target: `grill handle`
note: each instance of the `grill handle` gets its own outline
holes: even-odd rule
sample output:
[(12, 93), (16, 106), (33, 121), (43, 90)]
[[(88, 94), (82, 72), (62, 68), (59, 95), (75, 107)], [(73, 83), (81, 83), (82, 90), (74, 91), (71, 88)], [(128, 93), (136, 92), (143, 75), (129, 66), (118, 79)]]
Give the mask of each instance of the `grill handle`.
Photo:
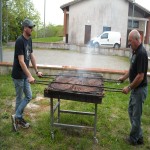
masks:
[[(91, 87), (102, 88), (106, 90), (104, 91), (115, 92), (122, 92), (122, 89), (118, 88), (114, 88), (105, 86), (96, 86), (88, 85), (74, 84), (70, 83), (56, 82), (51, 82), (51, 84), (54, 83), (58, 84), (56, 83), (61, 84), (68, 84), (73, 85), (86, 86)], [(49, 81), (43, 80), (44, 81), (40, 80), (36, 80), (35, 82), (36, 84), (49, 85)]]
[(44, 81), (40, 80), (35, 80), (35, 84), (36, 84), (49, 85), (49, 81), (46, 81), (42, 80)]
[(112, 79), (104, 78), (101, 76), (90, 77), (81, 75), (70, 75), (66, 74), (62, 74), (60, 75), (43, 75), (42, 78), (52, 78), (58, 76), (72, 77), (84, 78), (95, 79), (101, 79), (105, 82), (107, 82), (118, 83), (118, 84), (123, 82), (115, 79)]

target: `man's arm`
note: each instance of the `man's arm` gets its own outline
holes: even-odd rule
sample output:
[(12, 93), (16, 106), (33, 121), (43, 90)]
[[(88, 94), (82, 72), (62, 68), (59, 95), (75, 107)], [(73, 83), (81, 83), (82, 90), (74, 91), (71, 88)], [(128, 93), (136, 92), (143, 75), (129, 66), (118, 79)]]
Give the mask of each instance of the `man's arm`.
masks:
[(124, 75), (119, 78), (118, 80), (124, 82), (129, 76), (129, 71), (127, 71)]
[(125, 94), (127, 94), (131, 91), (130, 90), (135, 88), (141, 83), (144, 78), (144, 73), (138, 73), (134, 80), (133, 81), (129, 86), (125, 87), (124, 87), (122, 92)]
[(42, 77), (43, 73), (38, 71), (36, 63), (36, 60), (32, 52), (31, 55), (31, 62), (34, 69), (38, 77)]
[(33, 67), (36, 73), (38, 70), (37, 69), (35, 57), (34, 56), (32, 52), (31, 55), (31, 62)]
[(131, 89), (134, 89), (135, 88), (143, 81), (144, 77), (144, 73), (138, 73), (136, 77), (130, 85)]
[(23, 55), (19, 55), (18, 57), (19, 63), (23, 71), (26, 75), (28, 78), (29, 83), (34, 83), (35, 80), (32, 76), (26, 65), (24, 61), (24, 56)]

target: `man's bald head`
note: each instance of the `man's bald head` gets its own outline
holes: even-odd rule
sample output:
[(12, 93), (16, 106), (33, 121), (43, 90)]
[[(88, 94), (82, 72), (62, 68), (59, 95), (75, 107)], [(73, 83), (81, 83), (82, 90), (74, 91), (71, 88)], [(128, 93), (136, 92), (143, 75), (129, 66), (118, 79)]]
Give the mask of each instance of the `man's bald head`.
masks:
[(139, 32), (135, 29), (133, 29), (129, 34), (128, 38), (129, 44), (130, 44), (132, 49), (135, 50), (136, 50), (141, 43), (141, 37)]

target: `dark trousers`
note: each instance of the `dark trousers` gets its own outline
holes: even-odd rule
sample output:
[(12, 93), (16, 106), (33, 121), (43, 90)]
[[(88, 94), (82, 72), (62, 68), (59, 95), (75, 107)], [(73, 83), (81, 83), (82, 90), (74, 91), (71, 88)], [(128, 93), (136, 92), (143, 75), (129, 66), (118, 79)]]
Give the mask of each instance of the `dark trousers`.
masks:
[(142, 109), (143, 104), (147, 96), (148, 90), (146, 85), (145, 87), (141, 87), (136, 89), (133, 89), (131, 92), (129, 104), (128, 111), (131, 125), (130, 138), (133, 142), (138, 142), (136, 141), (140, 140), (138, 139), (143, 137), (143, 135), (141, 127), (141, 123)]

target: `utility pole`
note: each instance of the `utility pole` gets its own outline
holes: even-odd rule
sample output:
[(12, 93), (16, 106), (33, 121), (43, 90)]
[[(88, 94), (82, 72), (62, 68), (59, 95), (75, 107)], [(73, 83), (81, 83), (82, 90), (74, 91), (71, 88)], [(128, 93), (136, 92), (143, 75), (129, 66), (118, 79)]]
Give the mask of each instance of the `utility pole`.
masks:
[(6, 26), (7, 30), (6, 28), (7, 33), (6, 38), (6, 42), (8, 45), (8, 0), (6, 2), (6, 9), (7, 13), (6, 16), (7, 14), (6, 19), (7, 23), (6, 24), (7, 28)]
[(45, 27), (45, 16), (46, 4), (46, 0), (44, 0), (44, 39), (45, 37), (45, 32), (46, 34)]
[(0, 0), (0, 61), (1, 63), (3, 59), (2, 52), (2, 0)]
[(133, 0), (132, 3), (133, 3), (133, 7), (132, 18), (132, 28), (134, 28), (134, 10), (135, 4), (135, 0)]

